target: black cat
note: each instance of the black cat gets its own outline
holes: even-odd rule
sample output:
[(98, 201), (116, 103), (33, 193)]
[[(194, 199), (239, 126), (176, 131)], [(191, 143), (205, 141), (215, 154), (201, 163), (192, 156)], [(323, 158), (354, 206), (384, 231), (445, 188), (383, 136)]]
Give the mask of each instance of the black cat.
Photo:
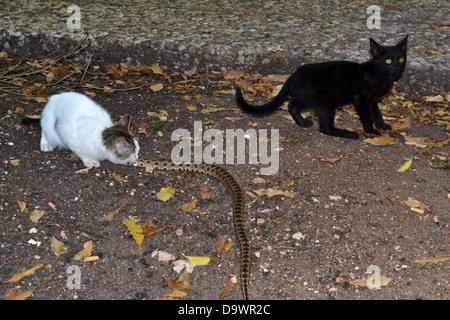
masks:
[(335, 128), (333, 123), (336, 108), (346, 105), (353, 104), (355, 107), (363, 125), (364, 131), (370, 136), (381, 134), (373, 126), (380, 129), (390, 129), (389, 125), (385, 124), (378, 106), (378, 100), (392, 90), (394, 82), (400, 79), (405, 69), (407, 58), (407, 36), (395, 46), (382, 46), (370, 38), (370, 51), (372, 58), (364, 63), (359, 63), (343, 61), (329, 62), (303, 65), (290, 76), (276, 97), (268, 103), (261, 106), (252, 106), (245, 101), (240, 88), (236, 87), (236, 103), (246, 112), (258, 115), (263, 115), (273, 112), (285, 102), (290, 95), (291, 99), (288, 107), (291, 115), (300, 127), (309, 127), (313, 124), (311, 120), (303, 118), (301, 114), (302, 110), (313, 109), (318, 117), (320, 130), (324, 134), (346, 138), (358, 139), (359, 135), (355, 132)]

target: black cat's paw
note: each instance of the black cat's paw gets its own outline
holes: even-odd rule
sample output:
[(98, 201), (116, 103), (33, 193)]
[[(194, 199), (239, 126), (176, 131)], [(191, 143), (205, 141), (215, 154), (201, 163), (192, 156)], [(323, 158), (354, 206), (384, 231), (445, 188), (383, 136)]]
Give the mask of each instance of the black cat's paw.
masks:
[(379, 136), (382, 134), (378, 131), (376, 130), (372, 130), (369, 132), (364, 132), (364, 136), (367, 138), (373, 138), (377, 136)]
[(313, 121), (309, 119), (304, 119), (300, 121), (298, 121), (298, 125), (301, 127), (306, 128), (313, 126)]
[(359, 134), (356, 132), (348, 132), (344, 135), (346, 136), (342, 136), (345, 138), (352, 139), (359, 139)]
[(378, 129), (385, 130), (391, 130), (392, 128), (389, 124), (383, 123), (379, 124), (376, 124), (376, 128)]

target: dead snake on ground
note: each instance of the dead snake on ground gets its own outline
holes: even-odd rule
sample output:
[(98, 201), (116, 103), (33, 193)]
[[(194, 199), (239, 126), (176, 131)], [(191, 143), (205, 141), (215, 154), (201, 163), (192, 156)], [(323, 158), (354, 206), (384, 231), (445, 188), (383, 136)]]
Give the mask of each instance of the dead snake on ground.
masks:
[(234, 226), (240, 248), (241, 276), (241, 284), (243, 296), (245, 300), (248, 300), (248, 290), (250, 278), (250, 245), (245, 231), (244, 212), (244, 195), (240, 186), (231, 174), (227, 171), (219, 166), (206, 164), (176, 164), (166, 161), (157, 161), (138, 158), (136, 165), (139, 167), (143, 167), (155, 169), (173, 171), (175, 170), (195, 172), (208, 175), (220, 181), (228, 190), (232, 194), (234, 202), (233, 215)]

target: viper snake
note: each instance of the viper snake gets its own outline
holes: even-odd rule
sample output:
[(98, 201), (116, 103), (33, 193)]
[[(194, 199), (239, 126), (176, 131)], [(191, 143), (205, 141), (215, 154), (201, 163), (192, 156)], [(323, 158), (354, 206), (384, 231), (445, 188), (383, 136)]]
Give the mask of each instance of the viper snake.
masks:
[(240, 248), (240, 258), (241, 268), (240, 272), (241, 276), (241, 286), (244, 299), (248, 301), (249, 295), (248, 293), (250, 277), (250, 245), (245, 231), (244, 212), (244, 195), (240, 186), (232, 175), (227, 171), (221, 167), (215, 165), (203, 164), (175, 164), (171, 162), (148, 160), (141, 158), (137, 160), (136, 166), (154, 169), (173, 171), (175, 170), (184, 171), (189, 171), (208, 175), (220, 181), (228, 190), (232, 194), (234, 202), (233, 215), (234, 226)]

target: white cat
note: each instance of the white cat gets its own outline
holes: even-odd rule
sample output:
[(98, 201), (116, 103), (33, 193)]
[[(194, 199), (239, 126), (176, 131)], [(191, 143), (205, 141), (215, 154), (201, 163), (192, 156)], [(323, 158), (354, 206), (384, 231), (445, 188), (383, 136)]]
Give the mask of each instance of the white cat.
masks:
[(114, 125), (108, 112), (88, 97), (82, 94), (73, 92), (67, 92), (51, 96), (43, 111), (40, 123), (42, 133), (40, 145), (41, 151), (48, 152), (56, 148), (69, 149), (79, 157), (87, 168), (99, 167), (102, 160), (107, 160), (116, 164), (133, 164), (138, 160), (139, 146), (137, 139), (130, 133), (130, 124), (131, 116), (125, 115)]

